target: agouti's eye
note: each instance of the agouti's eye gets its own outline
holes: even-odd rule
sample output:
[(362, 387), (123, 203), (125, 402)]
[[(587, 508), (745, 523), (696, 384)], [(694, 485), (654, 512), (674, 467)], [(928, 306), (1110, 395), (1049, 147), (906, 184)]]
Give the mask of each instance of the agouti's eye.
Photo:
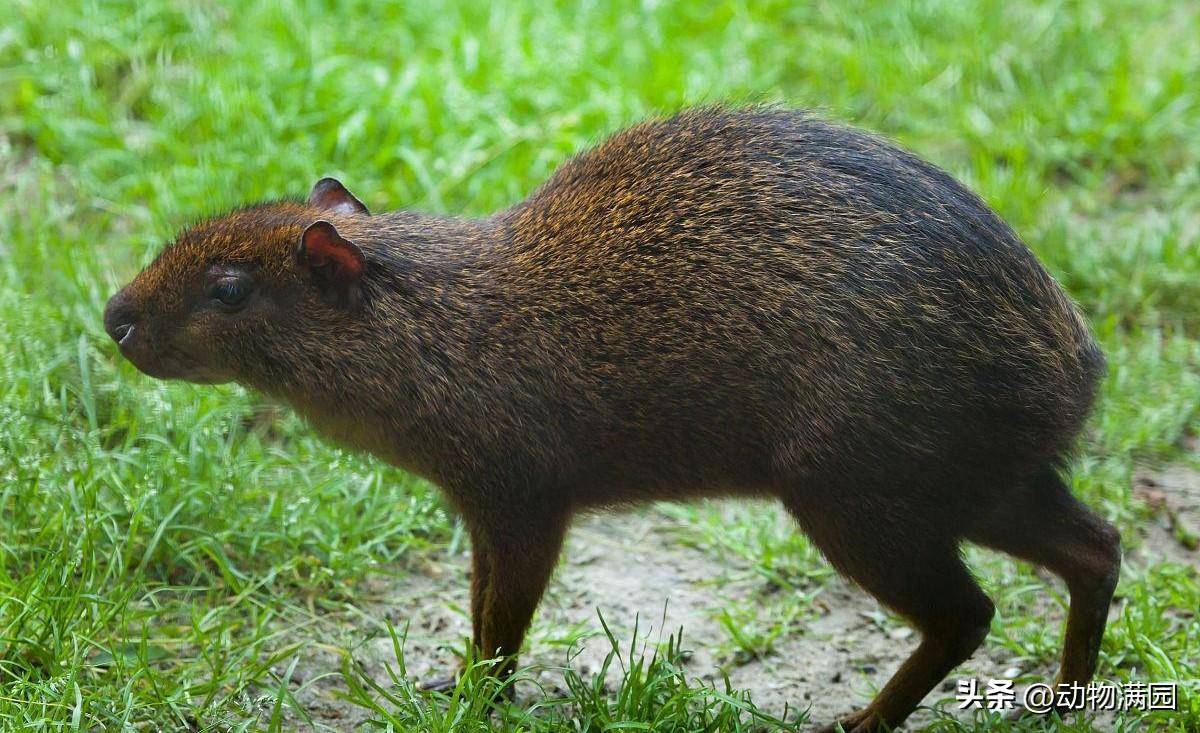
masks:
[(209, 293), (210, 297), (228, 307), (238, 307), (243, 305), (250, 293), (250, 285), (243, 278), (223, 278), (214, 283)]

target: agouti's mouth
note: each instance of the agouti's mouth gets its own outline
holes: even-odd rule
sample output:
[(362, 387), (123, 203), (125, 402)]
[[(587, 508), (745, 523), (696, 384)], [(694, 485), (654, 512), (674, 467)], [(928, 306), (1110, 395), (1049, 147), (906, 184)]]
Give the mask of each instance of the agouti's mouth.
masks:
[(157, 379), (177, 379), (182, 378), (183, 370), (177, 360), (156, 355), (149, 356), (136, 349), (130, 348), (122, 344), (121, 352), (140, 372)]
[(203, 384), (215, 384), (230, 381), (230, 379), (214, 373), (200, 365), (176, 349), (156, 349), (151, 353), (146, 353), (145, 349), (135, 347), (133, 339), (127, 334), (125, 340), (119, 341), (121, 353), (142, 373), (157, 379), (170, 380), (178, 380)]
[(151, 363), (129, 359), (137, 369), (148, 376), (158, 379), (167, 380), (177, 380), (200, 384), (217, 384), (226, 382), (231, 380), (200, 368), (191, 366), (185, 366), (173, 360), (157, 360)]

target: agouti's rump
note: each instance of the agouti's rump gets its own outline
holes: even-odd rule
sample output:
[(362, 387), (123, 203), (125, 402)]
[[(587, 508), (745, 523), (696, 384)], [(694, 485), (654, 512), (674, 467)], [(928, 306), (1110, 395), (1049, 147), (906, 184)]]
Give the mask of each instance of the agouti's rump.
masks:
[(914, 623), (927, 640), (870, 707), (845, 720), (847, 729), (897, 724), (986, 634), (992, 608), (957, 557), (960, 540), (980, 542), (1049, 567), (1067, 580), (1073, 599), (1061, 677), (1066, 682), (1090, 678), (1120, 555), (1113, 529), (1075, 502), (1058, 475), (1091, 407), (1104, 362), (1075, 307), (1019, 239), (980, 199), (931, 165), (868, 135), (787, 110), (706, 108), (635, 126), (568, 162), (524, 202), (483, 220), (448, 219), (401, 212), (372, 215), (336, 181), (319, 181), (308, 201), (261, 204), (192, 226), (109, 304), (105, 323), (131, 361), (153, 376), (245, 383), (289, 401), (332, 436), (434, 479), (463, 513), (473, 542), (472, 610), (476, 645), (485, 653), (515, 654), (551, 569), (571, 513), (586, 506), (725, 493), (777, 496), (836, 567)]

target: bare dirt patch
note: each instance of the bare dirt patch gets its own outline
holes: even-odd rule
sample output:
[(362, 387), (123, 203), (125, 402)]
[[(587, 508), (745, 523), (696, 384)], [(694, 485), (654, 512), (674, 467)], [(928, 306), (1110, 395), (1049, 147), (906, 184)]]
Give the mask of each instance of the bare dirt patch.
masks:
[(1140, 545), (1136, 554), (1141, 561), (1152, 562), (1164, 558), (1172, 561), (1200, 567), (1200, 476), (1200, 469), (1184, 464), (1175, 464), (1160, 468), (1142, 467), (1134, 472), (1133, 491), (1152, 512), (1152, 521), (1140, 525)]

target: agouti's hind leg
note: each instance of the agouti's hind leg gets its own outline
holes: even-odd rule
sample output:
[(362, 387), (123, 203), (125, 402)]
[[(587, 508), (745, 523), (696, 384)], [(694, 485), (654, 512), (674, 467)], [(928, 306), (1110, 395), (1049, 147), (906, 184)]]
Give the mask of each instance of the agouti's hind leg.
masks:
[(1094, 514), (1072, 496), (1067, 486), (1054, 470), (1047, 468), (1022, 488), (975, 518), (967, 534), (967, 539), (1047, 568), (1066, 582), (1070, 595), (1070, 605), (1058, 682), (1085, 683), (1093, 677), (1113, 593), (1118, 580), (1121, 559), (1120, 538), (1114, 527)]
[[(884, 604), (911, 621), (923, 636), (919, 645), (867, 707), (838, 721), (845, 731), (859, 733), (893, 728), (903, 721), (941, 680), (978, 647), (988, 632), (994, 608), (961, 561), (954, 537), (946, 536), (944, 528), (900, 522), (900, 516), (867, 511), (848, 514), (826, 504), (819, 506), (785, 502), (808, 536), (836, 568)], [(837, 723), (820, 729), (824, 732), (837, 731)]]

